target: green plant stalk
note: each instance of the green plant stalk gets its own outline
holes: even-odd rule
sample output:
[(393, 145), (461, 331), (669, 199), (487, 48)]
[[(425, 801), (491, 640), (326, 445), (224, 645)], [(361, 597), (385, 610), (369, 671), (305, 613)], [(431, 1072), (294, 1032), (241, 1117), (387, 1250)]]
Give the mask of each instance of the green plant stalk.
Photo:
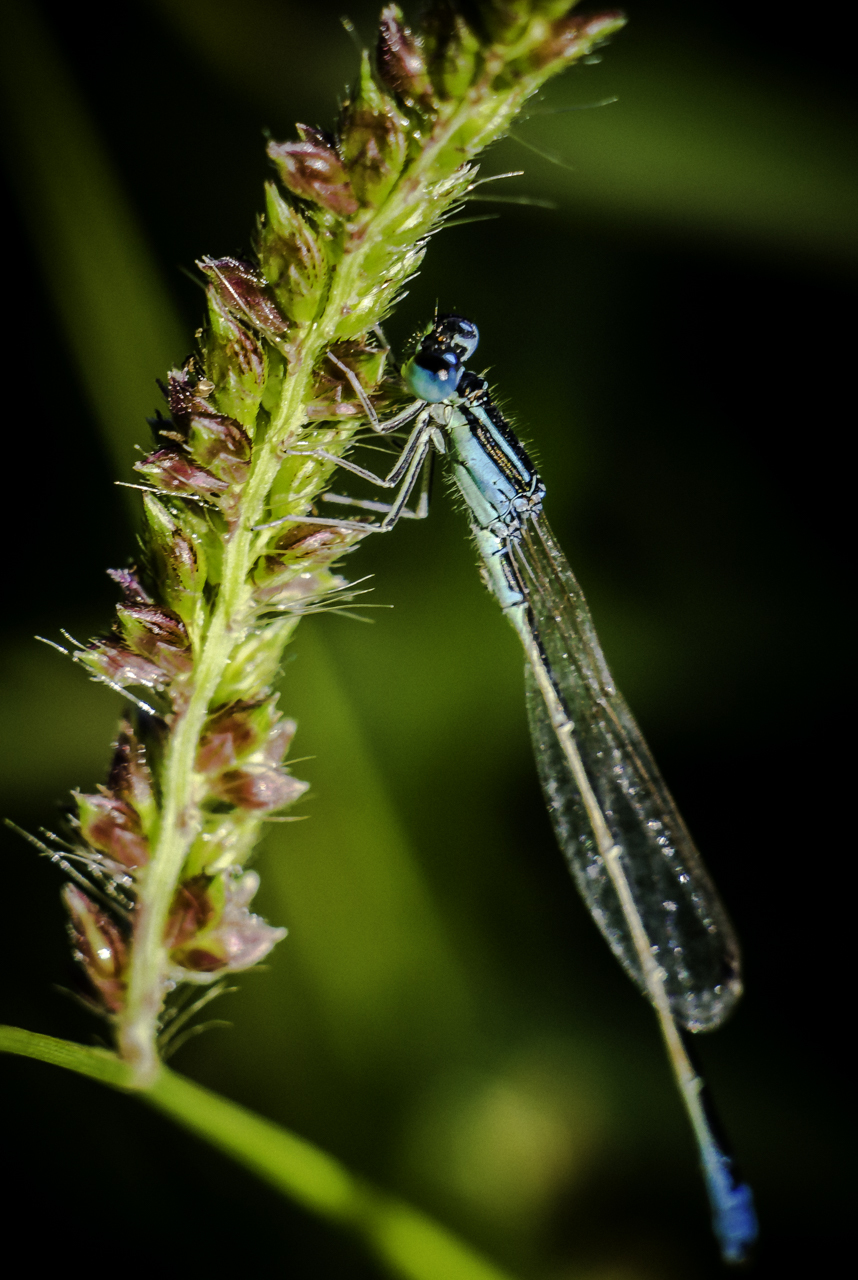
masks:
[(284, 445), (301, 431), (308, 386), (316, 361), (333, 338), (343, 299), (351, 296), (360, 265), (360, 254), (355, 254), (351, 272), (342, 272), (331, 294), (313, 343), (309, 343), (296, 375), (287, 380), (287, 387), (269, 436), (253, 460), (244, 499), (242, 521), (227, 546), (217, 605), (195, 666), (194, 688), (186, 711), (174, 729), (163, 772), (163, 800), (160, 837), (138, 896), (138, 923), (129, 971), (127, 1003), (117, 1028), (120, 1053), (133, 1065), (137, 1087), (146, 1088), (158, 1075), (157, 1026), (164, 996), (168, 951), (164, 943), (165, 926), (179, 876), (196, 829), (193, 817), (195, 761), (209, 707), (238, 640), (242, 638), (249, 596), (248, 577), (259, 552), (253, 526), (260, 521), (269, 492), (280, 467)]
[(512, 1278), (424, 1213), (374, 1187), (308, 1141), (164, 1067), (150, 1090), (137, 1092), (133, 1068), (113, 1053), (10, 1027), (0, 1026), (0, 1052), (23, 1056), (71, 1070), (120, 1091), (133, 1091), (147, 1104), (227, 1154), (270, 1185), (311, 1212), (357, 1234), (391, 1273), (409, 1280), (508, 1280)]
[(383, 11), (375, 57), (364, 54), (357, 83), (342, 107), (336, 135), (298, 125), (300, 141), (268, 145), (286, 193), (269, 183), (254, 261), (205, 258), (199, 265), (208, 279), (209, 323), (198, 354), (169, 375), (165, 393), (170, 416), (154, 420), (157, 448), (134, 467), (147, 478), (141, 566), (110, 571), (123, 593), (114, 630), (73, 655), (112, 688), (153, 690), (155, 706), (129, 695), (144, 714), (122, 723), (107, 787), (75, 798), (73, 860), (64, 864), (73, 881), (64, 888), (76, 953), (138, 1088), (150, 1088), (159, 1077), (159, 1041), (189, 1016), (163, 1007), (170, 989), (189, 983), (201, 988), (258, 962), (284, 935), (249, 910), (259, 877), (244, 869), (265, 821), (295, 801), (308, 785), (292, 777), (285, 757), (296, 726), (281, 715), (273, 687), (285, 646), (302, 614), (349, 588), (331, 565), (370, 532), (365, 520), (318, 522), (314, 506), (366, 416), (366, 396), (376, 396), (381, 414), (403, 394), (397, 384), (384, 382), (385, 349), (371, 336), (419, 265), (430, 236), (471, 189), (476, 154), (502, 135), (525, 101), (550, 77), (586, 55), (623, 24), (621, 15), (569, 16), (570, 0), (480, 0), (470, 25), (448, 0), (435, 0), (416, 35), (393, 4)]
[(174, 728), (163, 771), (163, 804), (159, 839), (138, 895), (138, 922), (129, 971), (127, 1002), (117, 1028), (120, 1052), (133, 1066), (138, 1087), (147, 1087), (158, 1073), (157, 1027), (164, 996), (169, 951), (164, 941), (166, 922), (182, 867), (195, 834), (195, 763), (208, 710), (238, 640), (242, 637), (250, 592), (246, 583), (255, 558), (253, 525), (259, 520), (280, 463), (279, 452), (284, 438), (299, 430), (303, 419), (304, 396), (313, 365), (309, 360), (291, 383), (278, 417), (277, 428), (254, 459), (245, 497), (243, 520), (227, 546), (217, 605), (196, 662), (194, 688), (187, 709)]

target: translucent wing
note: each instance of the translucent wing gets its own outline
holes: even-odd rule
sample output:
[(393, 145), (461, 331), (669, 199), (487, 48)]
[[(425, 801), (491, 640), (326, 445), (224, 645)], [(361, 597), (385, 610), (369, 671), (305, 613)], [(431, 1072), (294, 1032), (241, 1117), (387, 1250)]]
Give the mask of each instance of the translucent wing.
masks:
[[(575, 726), (574, 735), (589, 781), (603, 811), (654, 954), (665, 975), (664, 984), (675, 1018), (692, 1031), (710, 1029), (722, 1022), (741, 993), (738, 944), (721, 902), (627, 705), (614, 686), (579, 585), (543, 518), (528, 520), (520, 545), (514, 548), (518, 571), (528, 594), (535, 630), (558, 691)], [(625, 916), (596, 843), (587, 814), (529, 663), (526, 670), (528, 715), (539, 775), (555, 832), (583, 898), (618, 960), (646, 995), (646, 986)]]

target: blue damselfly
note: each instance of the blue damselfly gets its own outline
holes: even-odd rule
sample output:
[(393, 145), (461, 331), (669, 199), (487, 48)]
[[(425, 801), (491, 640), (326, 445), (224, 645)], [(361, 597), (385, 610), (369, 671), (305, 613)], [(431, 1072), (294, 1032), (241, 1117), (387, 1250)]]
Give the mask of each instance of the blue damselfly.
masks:
[[(360, 500), (354, 504), (383, 515), (373, 529), (389, 531), (403, 514), (422, 516), (427, 513), (429, 474), (435, 454), (445, 454), (468, 510), (485, 582), (520, 638), (524, 650), (528, 717), (538, 771), (554, 829), (580, 893), (617, 959), (655, 1008), (672, 1067), (696, 1137), (721, 1252), (726, 1261), (742, 1261), (757, 1235), (751, 1188), (737, 1179), (730, 1158), (714, 1131), (701, 1077), (693, 1066), (685, 1034), (715, 1028), (726, 1018), (741, 993), (739, 952), (733, 930), (711, 881), (628, 707), (613, 683), (580, 588), (542, 513), (545, 485), (491, 396), (485, 379), (464, 368), (479, 342), (476, 326), (459, 316), (438, 316), (401, 372), (404, 383), (416, 399), (395, 417), (381, 423), (354, 372), (330, 355), (353, 387), (374, 430), (385, 435), (413, 421), (408, 441), (385, 478), (322, 450), (314, 453), (382, 487), (398, 490), (391, 504)], [(417, 509), (407, 511), (407, 501), (420, 486)], [(366, 529), (366, 524), (321, 520)], [(329, 495), (333, 502), (354, 501)]]

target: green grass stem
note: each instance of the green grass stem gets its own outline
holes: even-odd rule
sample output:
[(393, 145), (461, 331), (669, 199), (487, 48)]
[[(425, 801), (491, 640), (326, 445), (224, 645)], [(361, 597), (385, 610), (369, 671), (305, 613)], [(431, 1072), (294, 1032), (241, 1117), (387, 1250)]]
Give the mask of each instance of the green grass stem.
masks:
[(147, 1089), (136, 1088), (134, 1068), (111, 1052), (4, 1025), (0, 1029), (0, 1051), (30, 1058), (73, 1071), (113, 1088), (129, 1092), (229, 1156), (304, 1209), (355, 1233), (392, 1274), (410, 1280), (512, 1280), (510, 1274), (492, 1263), (424, 1213), (378, 1189), (307, 1140), (162, 1066)]

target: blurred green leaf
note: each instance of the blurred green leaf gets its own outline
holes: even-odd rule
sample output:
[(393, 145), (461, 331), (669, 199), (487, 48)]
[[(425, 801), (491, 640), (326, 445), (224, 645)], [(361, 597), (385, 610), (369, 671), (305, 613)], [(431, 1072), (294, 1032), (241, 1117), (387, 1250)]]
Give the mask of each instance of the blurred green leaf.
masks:
[[(550, 92), (550, 104), (564, 113), (536, 115), (516, 132), (525, 143), (559, 157), (560, 166), (532, 158), (526, 161), (528, 190), (587, 214), (675, 229), (687, 235), (718, 237), (852, 263), (858, 262), (858, 178), (856, 174), (856, 122), (853, 109), (809, 81), (805, 86), (783, 80), (727, 51), (705, 54), (658, 34), (637, 31), (635, 21), (612, 48), (610, 60), (585, 76), (566, 77)], [(509, 141), (503, 144), (503, 162), (521, 162), (526, 153)], [(619, 101), (589, 110), (568, 109), (612, 95)]]
[(5, 651), (0, 660), (0, 701), (3, 729), (0, 751), (0, 795), (6, 813), (46, 792), (60, 794), (74, 787), (92, 787), (109, 764), (110, 745), (122, 704), (113, 693), (88, 681), (83, 670), (61, 655), (34, 641)]
[(175, 316), (171, 300), (80, 97), (33, 5), (7, 0), (0, 18), (0, 73), (5, 100), (6, 142), (10, 163), (46, 283), (61, 318), (89, 400), (99, 422), (116, 471), (124, 477), (131, 471), (133, 445), (141, 436), (141, 421), (159, 403), (155, 380), (184, 356), (190, 340)]
[[(334, 14), (274, 0), (198, 0), (149, 0), (152, 5), (209, 70), (251, 102), (269, 112), (274, 109), (276, 121), (284, 118), (284, 101), (299, 93), (328, 118), (332, 109), (332, 87), (346, 82), (355, 72), (358, 61), (356, 50)], [(373, 6), (372, 22), (377, 17)]]
[(290, 921), (290, 947), (321, 1000), (331, 1043), (346, 1061), (387, 1057), (401, 1041), (415, 1042), (460, 1025), (469, 1011), (465, 982), (396, 812), (374, 761), (349, 693), (333, 667), (319, 626), (305, 623), (297, 635), (295, 660), (286, 666), (284, 705), (298, 718), (299, 732), (294, 749), (298, 758), (307, 753), (314, 757), (306, 772), (313, 780), (313, 791), (303, 807), (309, 821), (274, 828), (266, 843), (265, 880), (271, 880), (278, 903), (277, 917)]

